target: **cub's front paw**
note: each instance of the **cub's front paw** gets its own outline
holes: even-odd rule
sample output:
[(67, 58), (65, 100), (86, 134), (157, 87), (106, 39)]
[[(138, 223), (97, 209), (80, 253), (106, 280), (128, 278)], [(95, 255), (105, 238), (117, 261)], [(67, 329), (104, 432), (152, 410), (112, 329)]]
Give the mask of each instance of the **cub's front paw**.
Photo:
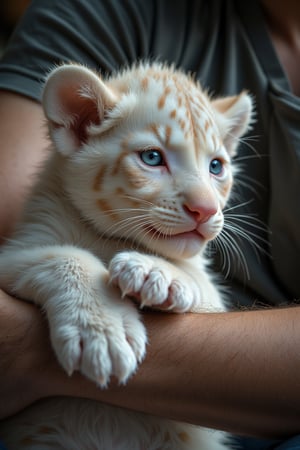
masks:
[(146, 306), (158, 309), (169, 310), (176, 312), (182, 312), (191, 310), (198, 294), (198, 290), (194, 282), (184, 272), (165, 261), (159, 258), (134, 252), (123, 252), (116, 255), (111, 261), (109, 268), (110, 281), (119, 287), (123, 296), (128, 295), (134, 296), (140, 302), (142, 307)]
[(109, 286), (107, 294), (112, 296), (105, 301), (95, 297), (88, 307), (76, 307), (71, 304), (69, 309), (62, 309), (54, 315), (49, 316), (49, 320), (52, 344), (59, 361), (69, 375), (77, 370), (104, 388), (107, 385), (111, 376), (115, 376), (123, 384), (136, 370), (138, 365), (145, 356), (147, 338), (145, 328), (142, 324), (135, 306), (129, 301), (119, 300), (120, 293), (114, 288)]

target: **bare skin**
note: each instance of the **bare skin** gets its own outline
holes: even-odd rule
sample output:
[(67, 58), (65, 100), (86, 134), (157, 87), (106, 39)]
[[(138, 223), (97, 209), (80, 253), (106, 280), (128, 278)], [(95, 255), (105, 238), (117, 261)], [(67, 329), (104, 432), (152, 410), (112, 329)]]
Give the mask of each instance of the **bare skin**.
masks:
[(0, 204), (0, 242), (6, 237), (10, 235), (16, 222), (21, 215), (26, 196), (34, 181), (34, 175), (37, 171), (37, 169), (42, 163), (47, 155), (46, 126), (45, 128), (43, 114), (40, 106), (35, 102), (13, 93), (0, 91), (0, 119), (1, 117), (0, 130), (1, 139), (0, 148), (0, 192), (2, 193)]
[(144, 318), (149, 332), (149, 343), (147, 357), (136, 374), (124, 388), (119, 386), (112, 380), (109, 390), (100, 390), (92, 383), (77, 374), (69, 378), (58, 365), (50, 347), (46, 322), (35, 307), (24, 302), (0, 297), (1, 319), (0, 371), (1, 391), (0, 417), (10, 415), (36, 400), (50, 396), (64, 395), (86, 397), (175, 419), (227, 430), (235, 433), (266, 437), (283, 437), (299, 433), (300, 395), (300, 383), (298, 375), (300, 368), (300, 353), (298, 349), (300, 308), (218, 314), (186, 315), (147, 313)]
[[(125, 387), (118, 387), (113, 383), (109, 390), (103, 392), (79, 375), (68, 378), (59, 367), (54, 357), (49, 343), (46, 322), (34, 306), (9, 298), (4, 293), (0, 294), (0, 417), (5, 417), (18, 411), (36, 400), (55, 395), (84, 396), (155, 414), (208, 426), (225, 429), (236, 433), (268, 437), (283, 437), (299, 433), (300, 397), (299, 381), (300, 361), (299, 343), (300, 339), (300, 309), (296, 307), (258, 311), (202, 315), (179, 315), (147, 313), (144, 318), (149, 334), (149, 345), (146, 359), (137, 373)], [(45, 158), (44, 133), (40, 125), (44, 119), (39, 105), (23, 97), (8, 93), (0, 93), (0, 131), (2, 138), (0, 145), (1, 188), (0, 211), (1, 235), (8, 235), (20, 213), (30, 181), (29, 176)], [(273, 42), (292, 84), (294, 92), (299, 92), (291, 67), (292, 60), (285, 49), (288, 42), (273, 24), (274, 9), (266, 9)], [(265, 0), (265, 8), (280, 3)], [(287, 28), (291, 28), (294, 22), (292, 13)], [(299, 57), (299, 52), (294, 52), (294, 66)], [(15, 122), (20, 133), (16, 133)], [(288, 46), (290, 53), (293, 46)]]

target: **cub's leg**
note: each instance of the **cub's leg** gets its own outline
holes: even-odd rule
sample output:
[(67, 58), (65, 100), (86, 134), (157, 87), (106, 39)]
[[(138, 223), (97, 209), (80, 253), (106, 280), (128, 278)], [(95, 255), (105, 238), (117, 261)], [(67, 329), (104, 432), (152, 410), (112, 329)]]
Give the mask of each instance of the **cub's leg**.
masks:
[(51, 341), (59, 361), (69, 375), (75, 370), (79, 370), (88, 377), (102, 386), (107, 384), (111, 375), (115, 375), (123, 383), (133, 373), (144, 356), (146, 343), (146, 333), (135, 308), (129, 300), (121, 299), (120, 291), (108, 284), (108, 273), (102, 262), (89, 252), (72, 246), (47, 246), (32, 249), (24, 248), (16, 250), (10, 246), (0, 254), (0, 287), (12, 294), (24, 299), (30, 300), (41, 306), (46, 313), (49, 322)]

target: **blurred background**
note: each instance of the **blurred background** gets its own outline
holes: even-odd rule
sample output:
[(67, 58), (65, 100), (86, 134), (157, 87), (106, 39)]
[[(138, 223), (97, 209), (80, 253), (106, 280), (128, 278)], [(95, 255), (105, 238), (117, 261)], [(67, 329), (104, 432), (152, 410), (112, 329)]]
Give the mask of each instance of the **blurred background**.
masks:
[(0, 52), (2, 52), (10, 35), (14, 28), (17, 22), (29, 4), (31, 0), (0, 0)]

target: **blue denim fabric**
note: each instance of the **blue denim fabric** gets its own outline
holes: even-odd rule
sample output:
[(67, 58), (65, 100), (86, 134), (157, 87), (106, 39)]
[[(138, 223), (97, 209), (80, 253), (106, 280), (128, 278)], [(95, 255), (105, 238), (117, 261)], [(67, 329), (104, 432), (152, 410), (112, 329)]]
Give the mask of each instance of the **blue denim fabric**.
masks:
[(263, 440), (259, 439), (249, 438), (240, 437), (234, 438), (233, 444), (233, 448), (237, 450), (300, 450), (300, 435), (291, 438), (283, 441), (279, 440)]
[(0, 450), (8, 450), (6, 448), (0, 440)]

